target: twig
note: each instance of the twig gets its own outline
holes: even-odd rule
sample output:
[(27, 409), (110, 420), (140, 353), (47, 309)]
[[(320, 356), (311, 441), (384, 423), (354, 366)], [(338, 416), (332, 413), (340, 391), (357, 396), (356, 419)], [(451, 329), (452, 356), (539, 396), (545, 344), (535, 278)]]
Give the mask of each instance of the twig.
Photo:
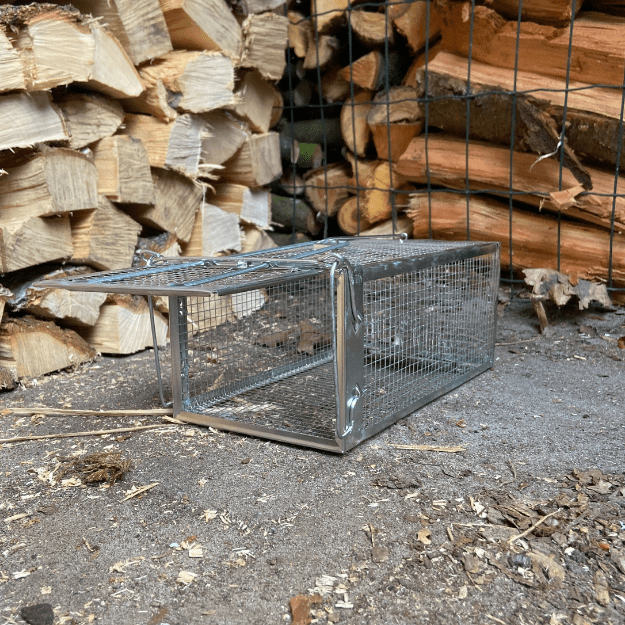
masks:
[(521, 340), (510, 342), (500, 342), (494, 344), (497, 346), (507, 346), (525, 343), (532, 342), (542, 337), (538, 336), (537, 336), (530, 339)]
[(163, 408), (139, 410), (105, 410), (59, 409), (48, 407), (21, 408), (17, 407), (15, 408), (7, 408), (1, 411), (0, 415), (4, 415), (13, 414), (18, 415), (45, 414), (46, 416), (53, 415), (80, 416), (154, 416), (173, 415), (172, 409)]
[(499, 619), (488, 614), (485, 615), (485, 616), (490, 619), (502, 625), (507, 625), (504, 620)]
[(159, 484), (160, 483), (152, 483), (152, 484), (142, 487), (133, 492), (121, 500), (125, 501), (135, 497), (153, 488)]
[(530, 533), (537, 527), (542, 524), (545, 520), (561, 511), (559, 508), (557, 510), (543, 517), (538, 521), (526, 530), (520, 534), (512, 537), (508, 541), (509, 544), (515, 541), (524, 537)]
[(429, 445), (395, 444), (390, 444), (389, 446), (394, 448), (406, 450), (427, 451), (447, 453), (460, 453), (466, 451), (466, 447), (462, 446), (444, 447), (438, 447)]
[(120, 428), (105, 430), (64, 433), (41, 435), (21, 436), (12, 438), (0, 439), (0, 443), (9, 443), (27, 441), (60, 438), (65, 438), (87, 436), (102, 435), (114, 433), (120, 433), (136, 431), (162, 427), (171, 427), (171, 423), (159, 423), (150, 425), (130, 427), (131, 428)]
[(508, 459), (507, 462), (510, 468), (513, 475), (514, 480), (518, 479), (517, 478), (517, 475), (515, 467), (511, 459)]

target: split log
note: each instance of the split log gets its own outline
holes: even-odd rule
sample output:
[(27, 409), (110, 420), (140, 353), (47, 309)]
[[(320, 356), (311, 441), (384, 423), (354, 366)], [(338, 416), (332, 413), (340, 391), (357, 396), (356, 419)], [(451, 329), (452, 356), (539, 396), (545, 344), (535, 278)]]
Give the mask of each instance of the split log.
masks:
[(214, 111), (201, 116), (207, 124), (211, 136), (204, 139), (201, 146), (201, 162), (220, 165), (233, 156), (249, 136), (249, 129), (247, 125), (226, 111)]
[(192, 179), (203, 176), (209, 175), (214, 168), (210, 165), (201, 163), (202, 143), (211, 135), (206, 122), (200, 118), (188, 114), (180, 115), (173, 121), (168, 123), (160, 121), (153, 116), (128, 114), (125, 119), (125, 126), (122, 133), (140, 139), (146, 148), (151, 167), (173, 170)]
[(124, 48), (135, 65), (161, 56), (173, 49), (163, 14), (160, 8), (158, 0), (72, 0), (72, 5), (84, 14), (90, 14), (97, 18), (101, 18), (109, 31), (114, 35)]
[(103, 138), (113, 135), (123, 123), (124, 113), (122, 106), (116, 101), (98, 94), (76, 93), (66, 93), (55, 96), (55, 103), (62, 112), (64, 121), (70, 136), (68, 147), (74, 149), (80, 149)]
[(271, 118), (270, 119), (269, 128), (274, 128), (278, 123), (282, 117), (284, 110), (284, 99), (282, 93), (277, 89), (275, 89), (272, 110)]
[(274, 132), (250, 136), (234, 156), (224, 163), (224, 168), (220, 173), (220, 181), (227, 182), (253, 187), (257, 187), (265, 185), (280, 177), (282, 173), (282, 166), (280, 155), (279, 134)]
[[(139, 296), (123, 295), (109, 295), (107, 302), (100, 308), (100, 315), (94, 326), (77, 330), (89, 345), (100, 353), (107, 354), (132, 354), (152, 346), (152, 336), (148, 304), (145, 298)], [(154, 318), (158, 346), (164, 346), (167, 340), (168, 327), (167, 320), (158, 310), (154, 310)]]
[[(586, 194), (571, 173), (566, 170), (562, 170), (562, 186), (560, 187), (560, 164), (551, 158), (536, 162), (535, 156), (525, 153), (514, 152), (511, 177), (509, 149), (479, 142), (470, 142), (468, 161), (465, 141), (442, 135), (430, 135), (427, 144), (427, 155), (430, 183), (464, 191), (468, 184), (472, 190), (480, 189), (502, 194), (514, 192), (516, 200), (554, 212), (560, 211), (569, 217), (611, 228), (614, 185), (614, 175), (597, 169), (589, 169), (594, 191)], [(396, 164), (395, 171), (409, 181), (421, 183), (427, 182), (424, 137), (416, 137)], [(625, 230), (625, 199), (617, 196), (615, 202), (614, 222), (617, 228)], [(562, 203), (559, 191), (574, 189), (573, 198), (567, 198), (566, 204)]]
[(395, 191), (403, 188), (408, 179), (397, 173), (390, 163), (383, 162), (375, 168), (372, 176), (366, 181), (367, 191), (365, 192), (364, 213), (365, 218), (372, 224), (389, 219), (392, 215), (394, 210), (397, 211)]
[(131, 62), (120, 43), (98, 23), (94, 22), (90, 24), (94, 39), (94, 57), (91, 77), (87, 84), (88, 87), (115, 98), (123, 98), (136, 97), (144, 90), (138, 73)]
[[(529, 149), (536, 139), (545, 144), (540, 153), (554, 152), (557, 142), (543, 132), (538, 133), (539, 127), (550, 125), (554, 128), (560, 128), (563, 120), (564, 95), (565, 81), (555, 78), (547, 78), (528, 72), (518, 72), (515, 84), (512, 72), (475, 61), (471, 64), (470, 78), (472, 98), (470, 102), (470, 137), (505, 145), (510, 145), (513, 98), (508, 94), (518, 89), (517, 104), (515, 149)], [(568, 95), (566, 116), (567, 128), (565, 150), (566, 166), (573, 166), (576, 162), (569, 155), (579, 154), (589, 162), (615, 164), (618, 145), (621, 97), (610, 89), (592, 88), (585, 83), (572, 82)], [(467, 59), (441, 51), (428, 65), (428, 95), (434, 97), (429, 106), (429, 123), (453, 134), (466, 135), (466, 102), (444, 96), (466, 91), (468, 68)], [(523, 120), (523, 110), (528, 107), (530, 113), (530, 127)], [(621, 167), (625, 167), (625, 147), (621, 151)], [(534, 93), (537, 99), (522, 92)]]
[(364, 215), (364, 198), (357, 195), (349, 198), (340, 208), (337, 215), (337, 222), (342, 231), (346, 234), (352, 236), (367, 230), (371, 228), (372, 224), (368, 221)]
[(131, 111), (151, 114), (166, 122), (171, 121), (177, 117), (178, 112), (204, 113), (235, 103), (234, 88), (234, 69), (231, 59), (222, 53), (214, 52), (193, 52), (175, 50), (143, 67), (139, 71), (145, 90), (141, 96), (124, 101), (124, 106)]
[(382, 236), (408, 234), (409, 238), (412, 234), (413, 228), (413, 223), (412, 219), (404, 216), (398, 216), (394, 225), (392, 220), (388, 220), (360, 233), (360, 236)]
[(227, 212), (237, 215), (242, 222), (262, 228), (269, 228), (271, 217), (271, 200), (269, 191), (262, 189), (252, 189), (239, 184), (214, 184), (215, 195), (210, 197), (210, 203)]
[[(0, 323), (2, 322), (5, 306), (8, 299), (12, 298), (13, 294), (9, 289), (1, 285), (0, 286)], [(0, 388), (2, 388), (2, 379), (0, 373)]]
[(334, 32), (345, 24), (346, 20), (346, 12), (351, 8), (363, 3), (363, 0), (311, 0), (311, 13), (314, 17), (315, 26), (315, 30), (322, 34), (326, 34)]
[(8, 175), (0, 176), (0, 220), (22, 220), (31, 217), (57, 215), (95, 208), (98, 204), (98, 174), (96, 168), (90, 159), (78, 152), (64, 148), (47, 148), (44, 152), (40, 152), (25, 164), (8, 170)]
[(247, 71), (243, 76), (236, 91), (237, 102), (228, 108), (247, 122), (252, 130), (261, 133), (268, 132), (272, 125), (273, 109), (276, 98), (279, 93), (275, 87), (263, 79), (258, 71)]
[(282, 77), (286, 63), (285, 50), (288, 44), (288, 18), (272, 13), (250, 14), (243, 23), (242, 30), (244, 37), (243, 49), (240, 61), (241, 67), (256, 68), (265, 79), (276, 81)]
[(350, 82), (342, 77), (340, 67), (335, 67), (324, 74), (321, 80), (321, 94), (326, 101), (331, 103), (344, 101), (351, 94), (351, 87)]
[(73, 248), (69, 216), (47, 218), (35, 217), (24, 220), (0, 221), (0, 273), (10, 272), (51, 261), (68, 259), (72, 256)]
[[(523, 0), (521, 18), (523, 21), (534, 22), (541, 24), (549, 24), (557, 26), (564, 26), (568, 25), (573, 17), (573, 3), (575, 6), (575, 15), (577, 15), (586, 0), (553, 0), (549, 2), (545, 2), (542, 0)], [(519, 6), (519, 0), (492, 0), (491, 4), (492, 8), (509, 19), (517, 19)]]
[(24, 93), (12, 94), (0, 96), (0, 150), (19, 148), (29, 148), (38, 143), (64, 141), (69, 140), (69, 133), (58, 108), (53, 105), (50, 94), (46, 92), (38, 92), (30, 94)]
[(411, 139), (423, 130), (424, 118), (417, 98), (421, 95), (418, 89), (407, 87), (392, 87), (388, 93), (381, 92), (375, 97), (367, 118), (367, 122), (372, 134), (377, 153), (380, 159), (390, 159), (396, 161), (406, 149)]
[(175, 48), (189, 50), (213, 50), (222, 51), (235, 60), (240, 57), (242, 46), (242, 40), (241, 27), (224, 0), (160, 0), (160, 4), (164, 14), (172, 42)]
[(14, 295), (8, 300), (12, 310), (18, 312), (25, 312), (47, 320), (56, 320), (71, 325), (91, 326), (97, 321), (100, 307), (106, 299), (106, 293), (75, 291), (33, 285), (34, 282), (59, 279), (70, 276), (83, 275), (93, 272), (90, 268), (82, 266), (57, 269), (53, 271), (38, 269), (24, 278), (16, 278), (10, 282)]
[(281, 8), (285, 4), (285, 0), (229, 0), (235, 14), (246, 16), (252, 14), (261, 13), (269, 11), (274, 11)]
[(351, 175), (351, 168), (348, 163), (342, 162), (315, 169), (309, 172), (304, 177), (306, 184), (305, 196), (315, 210), (325, 216), (335, 216), (351, 191), (350, 179)]
[(4, 92), (16, 90), (26, 90), (26, 85), (22, 65), (20, 54), (12, 45), (10, 40), (5, 33), (4, 28), (0, 27), (0, 92)]
[(15, 380), (22, 378), (35, 378), (48, 373), (75, 366), (93, 359), (97, 353), (73, 330), (60, 328), (51, 322), (45, 322), (29, 317), (9, 320), (0, 327), (0, 367), (9, 371)]
[(129, 97), (137, 95), (142, 91), (140, 80), (132, 62), (117, 40), (97, 22), (85, 20), (75, 9), (42, 4), (16, 8), (1, 15), (0, 22), (11, 29), (14, 34), (12, 42), (21, 57), (25, 86), (28, 91), (39, 91), (74, 82), (84, 83), (113, 97)]
[(153, 204), (155, 200), (155, 192), (150, 169), (150, 165), (146, 149), (141, 140), (131, 136), (118, 135), (100, 140), (93, 148), (93, 161), (97, 169), (97, 191), (113, 202), (132, 204)]
[(309, 38), (307, 52), (303, 62), (303, 68), (306, 70), (318, 70), (323, 71), (328, 68), (336, 61), (340, 51), (341, 45), (340, 41), (337, 37), (330, 35), (318, 35), (309, 30)]
[(381, 87), (384, 77), (384, 56), (378, 51), (372, 51), (355, 60), (352, 64), (345, 67), (341, 70), (340, 74), (343, 79), (347, 81), (352, 82), (363, 89), (375, 91)]
[[(519, 29), (516, 21), (508, 21), (487, 6), (476, 6), (473, 18), (472, 49), (472, 58), (491, 65), (514, 70), (516, 64), (520, 70), (566, 79), (568, 70), (571, 80), (595, 84), (622, 86), (625, 69), (625, 54), (621, 43), (625, 37), (625, 18), (610, 16), (593, 12), (584, 12), (574, 21), (572, 39), (569, 27), (557, 28), (522, 21)], [(444, 25), (443, 32), (443, 47), (448, 51), (468, 56), (471, 33), (471, 21), (467, 19), (465, 5), (453, 2), (447, 4), (441, 12)], [(569, 63), (569, 55), (573, 61)]]
[(422, 50), (428, 41), (431, 42), (441, 34), (441, 19), (434, 3), (428, 1), (418, 0), (410, 3), (408, 9), (400, 16), (394, 19), (394, 24), (398, 32), (406, 38), (408, 45), (414, 54)]
[(276, 195), (272, 195), (272, 222), (292, 231), (305, 233), (315, 236), (319, 234), (323, 228), (323, 224), (316, 219), (316, 215), (307, 202), (299, 198), (291, 197), (284, 197)]
[(138, 222), (144, 225), (172, 233), (181, 241), (185, 242), (189, 240), (195, 221), (195, 215), (199, 207), (203, 193), (201, 186), (174, 172), (166, 170), (153, 168), (152, 177), (155, 195), (153, 206), (125, 206), (121, 208)]
[(270, 232), (269, 235), (272, 240), (279, 247), (300, 243), (310, 242), (312, 239), (307, 235), (303, 233), (299, 232), (282, 233), (274, 232)]
[(404, 77), (401, 82), (402, 86), (418, 88), (423, 92), (425, 73), (425, 68), (437, 55), (443, 49), (440, 40), (431, 46), (426, 46), (423, 51), (417, 54), (413, 59)]
[(343, 105), (340, 118), (341, 133), (346, 145), (351, 152), (359, 156), (364, 156), (371, 139), (371, 131), (367, 121), (367, 117), (371, 108), (371, 99), (373, 95), (371, 91), (366, 90), (357, 92), (352, 98), (348, 98)]
[(196, 216), (192, 233), (189, 241), (181, 246), (183, 256), (200, 257), (211, 257), (226, 252), (240, 252), (242, 244), (238, 216), (223, 210), (206, 202), (202, 202)]
[(348, 18), (348, 27), (351, 27), (356, 36), (366, 47), (373, 48), (384, 47), (387, 41), (389, 46), (394, 45), (394, 32), (392, 26), (392, 20), (387, 16), (385, 12), (377, 13), (361, 10), (349, 11)]
[(141, 226), (130, 217), (116, 207), (103, 196), (99, 196), (98, 209), (73, 214), (71, 221), (71, 235), (74, 247), (72, 262), (88, 264), (98, 269), (106, 270), (127, 268), (132, 265), (133, 256)]
[(273, 249), (277, 246), (266, 231), (255, 227), (255, 226), (248, 225), (243, 227), (243, 232), (241, 253), (256, 252), (269, 249)]
[(295, 11), (288, 11), (287, 17), (289, 21), (288, 30), (288, 43), (290, 48), (293, 49), (295, 55), (299, 58), (305, 58), (308, 50), (309, 34), (312, 30), (312, 22), (302, 14)]
[[(559, 226), (555, 216), (535, 214), (527, 211), (514, 209), (511, 214), (507, 202), (483, 196), (471, 196), (469, 200), (470, 235), (472, 240), (499, 241), (501, 245), (501, 264), (504, 269), (510, 269), (510, 235), (512, 243), (512, 270), (517, 271), (529, 268), (558, 268), (558, 240), (560, 252), (560, 271), (585, 279), (607, 280), (610, 261), (610, 233), (600, 228), (562, 220)], [(424, 192), (412, 196), (409, 214), (413, 221), (415, 238), (428, 238), (428, 211), (431, 204), (432, 235), (436, 238), (451, 240), (467, 240), (467, 202), (466, 195), (448, 192), (433, 192), (429, 199)], [(612, 272), (614, 286), (625, 287), (625, 237), (617, 232), (612, 241)]]
[(348, 152), (346, 154), (346, 160), (350, 163), (351, 169), (351, 176), (349, 180), (349, 184), (353, 191), (351, 192), (358, 193), (367, 189), (366, 184), (372, 178), (377, 167), (383, 163), (384, 161), (364, 159), (357, 159), (352, 153)]

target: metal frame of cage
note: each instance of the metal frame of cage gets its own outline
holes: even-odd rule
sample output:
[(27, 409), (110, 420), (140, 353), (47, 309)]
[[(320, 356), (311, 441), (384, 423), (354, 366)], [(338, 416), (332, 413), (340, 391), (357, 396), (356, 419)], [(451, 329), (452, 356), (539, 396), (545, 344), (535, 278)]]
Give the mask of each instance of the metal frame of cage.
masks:
[[(148, 266), (45, 282), (47, 287), (142, 294), (169, 296), (173, 413), (179, 420), (341, 453), (489, 368), (493, 365), (497, 291), (499, 276), (499, 247), (497, 243), (464, 243), (386, 239), (364, 237), (325, 240), (256, 253), (210, 259), (152, 259)], [(331, 339), (321, 341), (310, 356), (287, 352), (273, 354), (265, 371), (256, 371), (251, 356), (255, 326), (264, 327), (257, 308), (247, 321), (228, 321), (194, 333), (189, 331), (192, 307), (203, 305), (211, 298), (266, 291), (265, 303), (273, 298), (291, 324), (288, 307), (276, 297), (290, 285), (294, 291), (307, 281), (313, 285), (313, 302), (325, 295), (324, 327), (331, 329)], [(214, 349), (220, 350), (222, 376), (206, 379), (207, 360)], [(315, 405), (315, 380), (320, 380), (320, 426), (313, 426), (304, 414)], [(374, 249), (371, 262), (359, 262), (353, 250), (362, 248), (364, 256)], [(159, 389), (163, 399), (158, 347), (154, 343)], [(227, 364), (238, 366), (241, 379), (233, 379)], [(236, 333), (245, 335), (245, 340), (233, 343)], [(301, 382), (306, 376), (314, 381), (308, 387)], [(294, 417), (299, 420), (295, 427), (287, 422)], [(258, 424), (249, 413), (263, 417)]]

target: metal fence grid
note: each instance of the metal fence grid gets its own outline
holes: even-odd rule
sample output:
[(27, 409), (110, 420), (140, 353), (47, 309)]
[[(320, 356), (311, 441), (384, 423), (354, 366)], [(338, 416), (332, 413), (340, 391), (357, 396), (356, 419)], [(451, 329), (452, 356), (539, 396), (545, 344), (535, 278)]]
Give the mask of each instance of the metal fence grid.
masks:
[[(562, 191), (571, 173), (586, 189), (576, 196), (590, 202), (602, 200), (607, 208), (604, 216), (605, 234), (600, 243), (607, 268), (601, 277), (610, 290), (625, 289), (625, 278), (622, 270), (615, 271), (615, 239), (620, 236), (620, 221), (615, 218), (625, 197), (618, 187), (620, 167), (623, 156), (623, 111), (625, 103), (625, 73), (620, 84), (580, 84), (574, 80), (576, 67), (573, 52), (574, 19), (565, 27), (568, 38), (568, 57), (562, 75), (563, 85), (549, 86), (549, 77), (537, 88), (518, 89), (520, 36), (524, 11), (523, 1), (505, 4), (516, 7), (516, 44), (509, 86), (488, 90), (472, 87), (475, 7), (482, 3), (472, 0), (466, 4), (470, 9), (466, 14), (470, 27), (466, 65), (466, 79), (461, 92), (438, 94), (435, 82), (426, 69), (423, 75), (423, 96), (415, 99), (422, 107), (425, 122), (422, 138), (425, 148), (425, 177), (419, 187), (428, 197), (428, 236), (433, 237), (432, 199), (443, 192), (463, 197), (466, 203), (464, 233), (465, 240), (478, 239), (474, 231), (475, 216), (471, 204), (473, 198), (488, 197), (504, 198), (507, 202), (508, 231), (497, 238), (503, 245), (502, 262), (508, 268), (502, 276), (510, 285), (523, 282), (521, 274), (513, 269), (516, 251), (519, 244), (518, 232), (513, 225), (518, 211), (538, 212), (538, 203), (550, 197), (543, 189), (518, 189), (513, 182), (513, 170), (520, 151), (527, 150), (535, 156), (553, 159), (558, 168), (558, 184), (554, 191)], [(328, 166), (345, 155), (345, 148), (337, 148), (327, 130), (335, 122), (340, 107), (321, 96), (324, 71), (319, 67), (306, 71), (306, 78), (314, 84), (313, 100), (303, 105), (297, 103), (298, 59), (291, 48), (287, 52), (287, 69), (282, 85), (289, 96), (285, 102), (283, 134), (288, 134), (301, 119), (318, 118), (322, 130), (323, 166), (328, 172)], [(603, 162), (595, 163), (583, 153), (583, 145), (574, 146), (583, 162), (578, 168), (566, 131), (572, 125), (581, 123), (570, 115), (572, 97), (591, 97), (603, 90), (615, 91), (620, 97), (620, 117), (611, 121), (610, 132), (605, 133)], [(470, 179), (471, 141), (478, 140), (502, 143), (502, 137), (489, 137), (488, 120), (479, 119), (479, 107), (489, 98), (498, 100), (507, 125), (506, 147), (509, 151), (509, 183), (507, 188), (490, 188), (488, 184), (476, 184)], [(454, 102), (456, 114), (455, 127), (448, 130), (465, 140), (466, 177), (464, 185), (447, 186), (434, 179), (428, 161), (428, 146), (439, 135), (440, 123), (436, 127), (438, 104)], [(353, 78), (352, 63), (363, 51), (352, 26), (354, 11), (385, 12), (389, 33), (393, 28), (388, 17), (388, 8), (404, 3), (391, 0), (383, 2), (363, 2), (348, 0), (345, 4), (345, 22), (339, 32), (341, 65), (350, 68), (349, 97), (352, 101), (358, 90)], [(553, 123), (551, 140), (540, 147), (521, 145), (520, 130), (524, 125), (523, 106), (556, 93), (561, 93), (562, 105), (550, 114)], [(561, 270), (563, 263), (563, 227), (568, 218), (564, 211), (556, 210), (553, 236), (548, 244), (553, 260), (553, 269)], [(320, 35), (317, 25), (319, 18), (336, 10), (316, 11), (317, 1), (302, 0), (289, 6), (300, 12), (304, 21), (311, 23), (318, 55)], [(393, 47), (387, 38), (380, 49), (384, 65), (383, 83), (378, 92), (387, 91), (397, 82), (393, 70), (398, 46)], [(591, 191), (583, 166), (589, 162), (610, 174), (614, 186), (607, 191)], [(391, 195), (393, 232), (396, 228), (398, 215), (408, 202), (409, 190), (402, 190), (390, 180), (395, 192)], [(361, 202), (365, 192), (371, 188), (370, 180), (355, 169), (353, 184), (345, 188)], [(426, 68), (436, 52), (437, 41), (426, 37), (425, 44), (419, 53)], [(323, 237), (334, 234), (336, 226), (327, 211), (317, 216), (323, 223)], [(425, 4), (426, 33), (428, 32), (435, 5), (434, 0), (414, 0)], [(576, 15), (581, 0), (571, 0), (571, 14)], [(325, 174), (326, 191), (333, 186)], [(530, 194), (533, 199), (533, 208), (526, 203)], [(388, 150), (391, 154), (391, 135), (389, 131)], [(358, 209), (358, 232), (362, 231)], [(515, 22), (513, 13), (505, 19)], [(359, 104), (373, 103), (369, 101), (360, 100)]]

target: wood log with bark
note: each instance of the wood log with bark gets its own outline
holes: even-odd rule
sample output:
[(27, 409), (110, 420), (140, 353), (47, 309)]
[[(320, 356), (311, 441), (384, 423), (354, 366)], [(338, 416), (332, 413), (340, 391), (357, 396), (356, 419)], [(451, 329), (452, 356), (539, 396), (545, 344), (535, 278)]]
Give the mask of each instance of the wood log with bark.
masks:
[(587, 193), (570, 172), (561, 169), (559, 162), (553, 159), (544, 159), (538, 162), (532, 154), (515, 152), (511, 160), (510, 149), (479, 142), (471, 142), (468, 147), (469, 157), (467, 162), (467, 146), (465, 141), (442, 135), (431, 135), (427, 142), (427, 168), (425, 154), (426, 145), (423, 137), (415, 137), (395, 166), (395, 171), (408, 181), (433, 184), (459, 190), (484, 191), (499, 195), (513, 194), (515, 200), (553, 212), (559, 212), (570, 217), (610, 229), (613, 219), (617, 228), (625, 230), (625, 199), (614, 195), (614, 175), (597, 169), (589, 169), (594, 190)]
[[(467, 197), (463, 194), (435, 191), (430, 194), (418, 193), (412, 196), (408, 213), (413, 221), (415, 238), (428, 238), (430, 224), (434, 238), (453, 240), (467, 240), (467, 226), (472, 240), (499, 241), (501, 245), (501, 268), (517, 271), (528, 268), (558, 268), (558, 243), (560, 247), (560, 271), (589, 280), (607, 280), (609, 271), (611, 242), (609, 232), (601, 228), (563, 220), (559, 223), (554, 215), (538, 214), (516, 208), (511, 213), (508, 202), (485, 196), (472, 195), (469, 199), (469, 223), (467, 224)], [(617, 232), (612, 239), (612, 276), (614, 286), (625, 287), (625, 237)]]
[(306, 185), (305, 194), (308, 201), (315, 210), (325, 216), (331, 217), (336, 215), (351, 191), (351, 166), (345, 162), (339, 162), (308, 172), (304, 177)]
[(72, 266), (50, 270), (48, 266), (44, 265), (24, 274), (19, 272), (8, 281), (13, 293), (8, 302), (12, 312), (28, 313), (43, 319), (57, 321), (63, 324), (89, 326), (94, 325), (98, 318), (100, 307), (106, 299), (106, 294), (97, 292), (69, 291), (64, 289), (48, 288), (33, 285), (34, 282), (57, 279), (91, 273), (94, 269), (84, 266)]
[[(625, 67), (625, 53), (621, 44), (625, 35), (625, 18), (611, 16), (595, 12), (583, 12), (574, 20), (572, 34), (569, 26), (556, 28), (527, 21), (509, 21), (487, 6), (476, 6), (472, 20), (467, 19), (467, 5), (455, 2), (444, 2), (439, 7), (443, 22), (443, 47), (450, 52), (468, 56), (470, 42), (473, 59), (499, 67), (533, 72), (565, 79), (568, 73), (571, 80), (596, 84), (622, 86)], [(569, 56), (575, 61), (569, 63)]]
[(14, 380), (22, 378), (35, 378), (53, 371), (77, 366), (94, 358), (96, 353), (77, 333), (70, 329), (61, 329), (53, 323), (39, 320), (32, 317), (26, 317), (17, 319), (8, 319), (0, 327), (0, 368), (9, 371)]

